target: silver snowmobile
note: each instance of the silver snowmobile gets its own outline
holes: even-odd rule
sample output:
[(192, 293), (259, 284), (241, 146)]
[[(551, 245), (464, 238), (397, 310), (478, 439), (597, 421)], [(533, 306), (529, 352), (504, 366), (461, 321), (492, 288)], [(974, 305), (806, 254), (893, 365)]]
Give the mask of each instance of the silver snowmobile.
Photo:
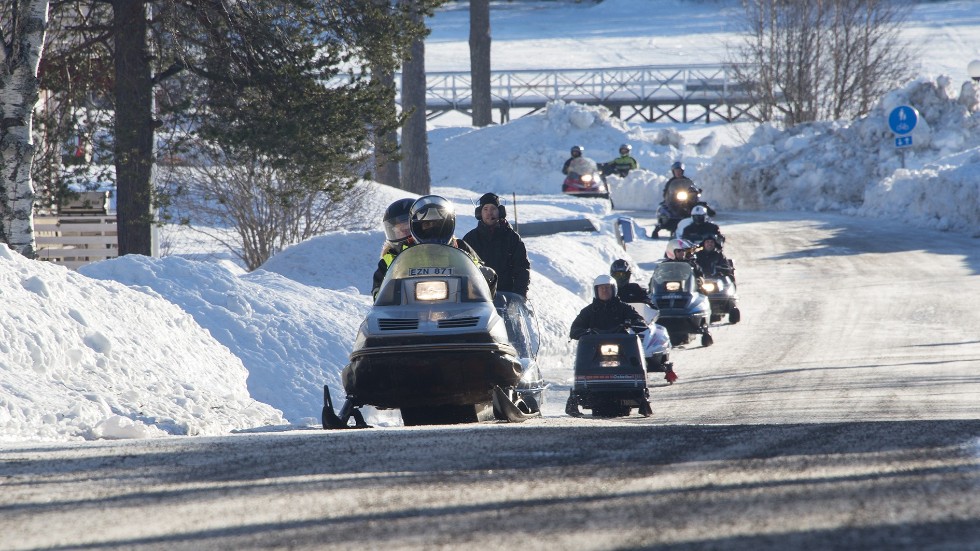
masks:
[(510, 324), (500, 314), (528, 315), (529, 311), (501, 297), (498, 301), (503, 304), (499, 313), (484, 276), (470, 257), (456, 247), (436, 244), (421, 244), (406, 249), (397, 256), (387, 271), (372, 309), (361, 325), (348, 364), (341, 374), (347, 397), (339, 413), (335, 413), (328, 388), (324, 386), (323, 428), (346, 428), (352, 416), (356, 426), (366, 426), (358, 408), (367, 404), (380, 409), (400, 409), (405, 425), (450, 424), (492, 420), (522, 421), (531, 416), (540, 415), (539, 398), (543, 387), (539, 370), (531, 358), (524, 358), (511, 341), (508, 330), (524, 339), (520, 343), (526, 356), (533, 339), (520, 332), (530, 324), (512, 320)]
[(712, 312), (709, 298), (699, 291), (693, 267), (685, 262), (658, 262), (654, 268), (649, 285), (649, 292), (659, 310), (658, 324), (664, 326), (669, 334), (672, 345), (676, 346), (688, 343), (694, 335), (701, 334), (701, 346), (709, 346), (714, 343), (708, 329)]

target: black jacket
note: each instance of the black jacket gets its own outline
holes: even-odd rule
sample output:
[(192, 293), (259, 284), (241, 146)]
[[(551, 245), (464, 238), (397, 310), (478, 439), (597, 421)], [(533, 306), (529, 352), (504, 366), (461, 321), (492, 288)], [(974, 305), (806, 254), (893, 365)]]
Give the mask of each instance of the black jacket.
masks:
[(569, 335), (571, 339), (577, 339), (588, 332), (588, 330), (611, 331), (624, 326), (646, 326), (645, 320), (633, 307), (623, 302), (618, 297), (614, 297), (608, 301), (603, 301), (595, 298), (591, 304), (583, 308), (572, 323)]
[(721, 275), (733, 275), (734, 269), (730, 267), (729, 260), (725, 257), (721, 251), (715, 250), (711, 251), (703, 250), (696, 254), (695, 258), (696, 262), (707, 276)]
[(717, 235), (717, 243), (719, 246), (724, 244), (725, 237), (721, 234), (719, 226), (711, 222), (706, 221), (701, 223), (693, 222), (685, 227), (680, 238), (699, 243), (709, 236)]
[(626, 303), (642, 303), (656, 309), (656, 305), (651, 298), (648, 293), (644, 290), (642, 286), (635, 282), (631, 282), (622, 287), (618, 287), (618, 298)]
[(503, 219), (494, 227), (489, 227), (480, 220), (478, 226), (463, 237), (463, 241), (470, 246), (484, 263), (497, 273), (497, 290), (516, 293), (526, 298), (530, 280), (530, 266), (525, 245), (518, 234)]

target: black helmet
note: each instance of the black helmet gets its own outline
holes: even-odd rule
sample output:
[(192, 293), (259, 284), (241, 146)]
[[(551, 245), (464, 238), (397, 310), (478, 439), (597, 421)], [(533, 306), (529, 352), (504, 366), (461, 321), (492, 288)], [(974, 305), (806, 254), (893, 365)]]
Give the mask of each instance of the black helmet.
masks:
[(453, 204), (444, 198), (436, 195), (428, 195), (419, 198), (412, 205), (410, 210), (411, 220), (411, 233), (417, 243), (450, 244), (453, 238), (455, 229), (455, 210)]
[(410, 210), (415, 200), (410, 198), (404, 198), (396, 201), (389, 205), (384, 214), (383, 221), (384, 229), (387, 241), (392, 244), (402, 243), (406, 241), (411, 237), (410, 220)]
[(632, 272), (629, 262), (624, 259), (617, 259), (610, 265), (610, 274), (616, 281), (619, 288), (623, 288), (630, 280)]
[(682, 171), (686, 170), (685, 169), (684, 163), (680, 161), (675, 161), (671, 166), (671, 170), (675, 170), (678, 169)]
[(632, 148), (630, 144), (622, 144), (619, 148), (619, 152), (622, 154), (626, 154), (630, 153)]
[(572, 157), (577, 157), (581, 156), (584, 152), (584, 148), (578, 145), (574, 145), (576, 146), (572, 146), (570, 152)]

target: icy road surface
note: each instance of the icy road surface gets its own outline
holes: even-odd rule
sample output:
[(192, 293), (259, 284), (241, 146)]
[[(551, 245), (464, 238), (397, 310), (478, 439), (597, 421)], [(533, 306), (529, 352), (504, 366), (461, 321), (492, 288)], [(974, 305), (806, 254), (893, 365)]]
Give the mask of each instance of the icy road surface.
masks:
[[(561, 415), (564, 390), (557, 384), (544, 418), (523, 424), (270, 433), (197, 438), (5, 447), (0, 455), (0, 549), (614, 549), (980, 549), (980, 240), (842, 216), (775, 213), (740, 213), (719, 218), (738, 270), (743, 322), (714, 328), (715, 345), (705, 349), (695, 343), (673, 354), (680, 380), (669, 388), (652, 374), (654, 417), (613, 420), (573, 419)], [(629, 251), (645, 267), (663, 251), (663, 240), (630, 244)], [(632, 213), (646, 225), (649, 213)]]

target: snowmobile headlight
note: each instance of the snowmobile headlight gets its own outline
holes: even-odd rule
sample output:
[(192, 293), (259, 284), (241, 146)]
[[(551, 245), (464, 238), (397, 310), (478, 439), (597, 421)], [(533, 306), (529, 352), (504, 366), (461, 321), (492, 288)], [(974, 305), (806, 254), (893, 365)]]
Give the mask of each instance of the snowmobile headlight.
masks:
[(444, 300), (448, 298), (448, 286), (446, 281), (418, 281), (415, 286), (415, 299), (419, 301), (429, 301)]
[(720, 290), (720, 286), (718, 286), (713, 282), (704, 282), (703, 287), (704, 291), (708, 292), (709, 293), (715, 292), (717, 290), (715, 289)]
[(676, 292), (681, 290), (681, 283), (672, 281), (670, 282), (666, 282), (665, 289), (670, 292)]
[(619, 356), (619, 344), (604, 344), (600, 346), (600, 356)]
[(581, 179), (583, 183), (591, 183), (593, 180), (593, 176), (590, 174), (585, 174), (581, 176)]
[(687, 192), (688, 191), (679, 191), (676, 195), (676, 199), (681, 202), (683, 202), (687, 200), (689, 196)]

